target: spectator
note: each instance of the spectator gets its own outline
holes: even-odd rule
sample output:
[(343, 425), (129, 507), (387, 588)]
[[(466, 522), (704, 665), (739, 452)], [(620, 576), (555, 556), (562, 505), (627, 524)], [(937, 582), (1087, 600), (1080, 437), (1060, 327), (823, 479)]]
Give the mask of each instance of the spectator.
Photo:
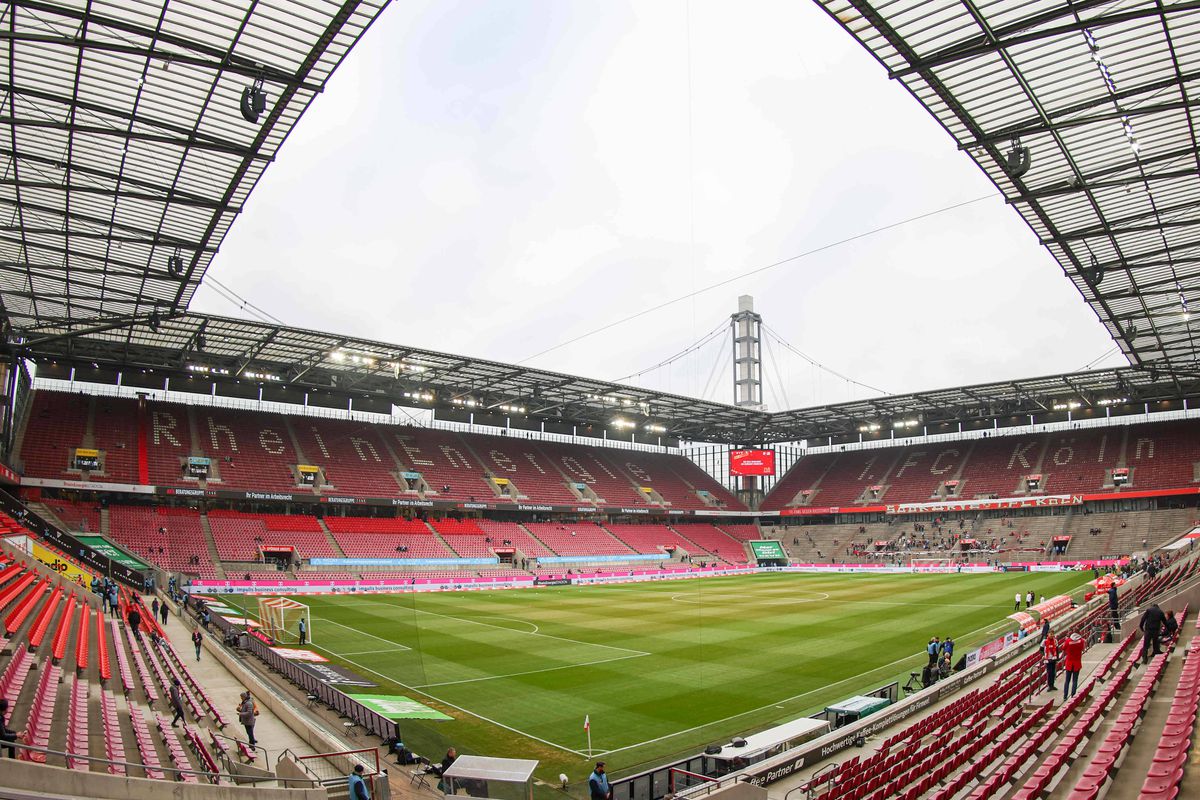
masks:
[(183, 702), (180, 682), (178, 678), (173, 678), (169, 693), (170, 708), (174, 711), (174, 717), (171, 724), (174, 728), (181, 719), (186, 722), (183, 706)]
[(941, 645), (941, 652), (944, 657), (948, 657), (953, 661), (953, 657), (955, 645), (954, 641), (950, 636), (946, 636)]
[(127, 619), (131, 630), (135, 637), (140, 638), (140, 633), (141, 615), (136, 606), (131, 606)]
[(151, 620), (154, 621), (159, 617), (159, 601), (157, 597), (152, 599), (151, 610)]
[(1151, 656), (1148, 652), (1153, 645), (1153, 656), (1161, 655), (1160, 638), (1166, 618), (1158, 604), (1152, 604), (1144, 613), (1139, 622), (1139, 628), (1142, 632), (1143, 638), (1142, 648), (1133, 665), (1138, 666), (1148, 663)]
[(936, 666), (941, 647), (937, 636), (931, 638), (930, 642), (927, 646), (928, 664), (932, 667)]
[(200, 630), (197, 628), (193, 633), (191, 637), (195, 649), (196, 661), (199, 662), (200, 660), (203, 636)]
[(1163, 633), (1163, 638), (1169, 642), (1174, 637), (1178, 630), (1179, 626), (1173, 610), (1166, 611), (1166, 618), (1164, 622)]
[(589, 777), (588, 781), (591, 800), (610, 800), (612, 796), (612, 791), (610, 787), (608, 779), (605, 773), (606, 767), (605, 762), (598, 761), (593, 772)]
[(371, 796), (364, 780), (363, 781), (364, 767), (362, 764), (356, 764), (348, 779), (349, 800), (371, 800)]
[(1047, 684), (1046, 691), (1056, 691), (1055, 683), (1057, 666), (1060, 655), (1058, 643), (1052, 632), (1048, 630), (1048, 621), (1046, 631), (1042, 645), (1042, 649), (1046, 672)]
[(254, 730), (257, 717), (259, 713), (249, 691), (244, 691), (241, 696), (241, 701), (238, 707), (238, 713), (239, 721), (245, 729), (249, 745), (253, 748), (257, 746)]
[(307, 628), (305, 619), (301, 617), (298, 623), (299, 646), (305, 646), (307, 639)]
[(1064, 676), (1064, 683), (1063, 698), (1065, 702), (1076, 694), (1078, 687), (1078, 678), (1082, 665), (1082, 655), (1085, 648), (1085, 643), (1081, 635), (1077, 632), (1073, 632), (1067, 639), (1061, 648)]
[(164, 627), (167, 623), (168, 618), (169, 614), (169, 609), (167, 604), (165, 600), (160, 604), (160, 611), (161, 623)]
[(23, 733), (14, 731), (7, 726), (7, 719), (8, 715), (9, 701), (4, 698), (0, 698), (0, 741), (9, 743), (0, 747), (0, 749), (7, 749), (9, 758), (15, 758), (15, 749), (11, 743), (23, 740)]
[(1019, 592), (1015, 594), (1014, 611), (1019, 611), (1021, 607), (1021, 603), (1022, 597)]

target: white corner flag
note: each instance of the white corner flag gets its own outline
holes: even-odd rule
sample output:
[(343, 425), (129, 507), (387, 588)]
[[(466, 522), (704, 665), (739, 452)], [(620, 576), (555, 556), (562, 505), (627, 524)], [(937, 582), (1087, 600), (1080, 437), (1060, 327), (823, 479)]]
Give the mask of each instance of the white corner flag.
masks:
[(592, 750), (591, 736), (590, 729), (590, 715), (585, 715), (584, 725), (584, 729), (587, 735), (588, 753), (591, 754)]

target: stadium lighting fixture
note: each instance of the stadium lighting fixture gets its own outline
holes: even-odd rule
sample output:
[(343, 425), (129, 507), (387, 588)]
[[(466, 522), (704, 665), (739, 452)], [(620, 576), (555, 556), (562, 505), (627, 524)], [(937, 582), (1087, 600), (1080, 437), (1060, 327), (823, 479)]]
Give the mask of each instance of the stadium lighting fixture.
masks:
[(1031, 157), (1029, 147), (1021, 144), (1019, 137), (1014, 137), (1010, 149), (1005, 155), (1004, 168), (1009, 177), (1015, 180), (1020, 178), (1027, 173), (1031, 165)]
[(1053, 404), (1052, 409), (1056, 411), (1069, 410), (1074, 410), (1080, 408), (1082, 404), (1078, 401), (1069, 401), (1065, 402), (1058, 402)]
[(646, 431), (653, 433), (665, 433), (667, 430), (666, 426), (651, 423), (644, 426)]
[(159, 332), (160, 328), (161, 319), (156, 309), (150, 315), (148, 321), (148, 325), (151, 331), (156, 334)]
[(330, 360), (340, 363), (344, 362), (346, 357), (344, 353), (340, 351), (334, 351), (329, 354)]
[(631, 421), (620, 417), (611, 420), (611, 426), (620, 429), (628, 429), (637, 427), (637, 423)]
[(920, 421), (914, 419), (912, 420), (903, 420), (895, 422), (893, 426), (896, 429), (907, 429), (916, 427), (920, 425)]
[(1098, 286), (1103, 280), (1105, 273), (1104, 269), (1095, 256), (1090, 255), (1089, 265), (1082, 270), (1082, 274), (1086, 282), (1094, 286)]
[(195, 339), (195, 346), (198, 351), (203, 351), (207, 345), (206, 338), (202, 332), (197, 332)]
[(261, 115), (265, 110), (267, 95), (263, 87), (264, 82), (262, 78), (257, 78), (251, 85), (244, 88), (241, 95), (240, 110), (243, 117), (247, 122), (254, 124), (258, 122)]
[(183, 260), (181, 256), (180, 249), (176, 247), (174, 253), (167, 258), (167, 270), (169, 275), (176, 278), (181, 278), (184, 274), (184, 267)]
[(859, 426), (858, 429), (861, 432), (875, 432), (879, 430), (881, 426), (876, 423), (866, 423)]

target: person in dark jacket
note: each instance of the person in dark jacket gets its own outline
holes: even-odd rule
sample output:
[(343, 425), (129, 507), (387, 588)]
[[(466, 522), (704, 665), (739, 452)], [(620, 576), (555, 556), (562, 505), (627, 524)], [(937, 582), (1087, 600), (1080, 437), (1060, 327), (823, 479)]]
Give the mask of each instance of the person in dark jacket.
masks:
[(1163, 628), (1163, 639), (1169, 641), (1174, 638), (1179, 628), (1178, 622), (1175, 617), (1175, 612), (1172, 610), (1166, 612), (1166, 617)]
[(140, 626), (142, 619), (141, 615), (136, 606), (132, 606), (127, 617), (129, 625), (134, 637), (140, 638)]
[(0, 698), (0, 742), (6, 742), (11, 744), (0, 746), (0, 750), (7, 749), (9, 758), (15, 758), (15, 749), (11, 743), (22, 739), (22, 734), (9, 728), (7, 722), (9, 703), (7, 699)]
[(612, 792), (605, 772), (606, 768), (605, 762), (601, 761), (596, 763), (594, 772), (590, 775), (588, 781), (591, 800), (611, 800)]
[(169, 693), (169, 700), (171, 708), (174, 712), (174, 717), (171, 724), (174, 728), (180, 720), (186, 721), (183, 705), (183, 701), (180, 682), (178, 678), (173, 678)]
[(169, 609), (167, 604), (164, 600), (160, 606), (160, 612), (161, 622), (164, 627), (167, 623), (169, 614)]
[(203, 636), (198, 627), (193, 633), (191, 639), (194, 645), (197, 663), (200, 661), (201, 651)]
[(351, 774), (348, 779), (348, 794), (349, 800), (371, 800), (371, 796), (363, 778), (364, 768), (362, 764), (356, 764)]
[(1119, 624), (1118, 607), (1118, 591), (1115, 584), (1111, 584), (1108, 589), (1108, 605), (1111, 617), (1111, 622), (1114, 627)]
[(1135, 666), (1146, 664), (1151, 656), (1149, 650), (1153, 646), (1153, 656), (1161, 655), (1160, 638), (1166, 618), (1160, 607), (1156, 604), (1152, 604), (1143, 614), (1139, 623), (1139, 628), (1142, 632), (1143, 638), (1142, 648), (1137, 660), (1135, 660)]
[(249, 745), (253, 748), (257, 746), (254, 730), (258, 711), (252, 699), (250, 691), (244, 691), (241, 696), (241, 701), (238, 707), (238, 713), (239, 721), (245, 728)]

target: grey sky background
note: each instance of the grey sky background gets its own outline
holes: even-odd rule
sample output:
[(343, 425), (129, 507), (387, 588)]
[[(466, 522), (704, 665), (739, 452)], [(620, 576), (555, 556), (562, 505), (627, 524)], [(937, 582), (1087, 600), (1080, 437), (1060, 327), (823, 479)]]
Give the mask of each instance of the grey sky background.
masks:
[[(739, 294), (753, 294), (766, 323), (794, 346), (841, 373), (891, 393), (1074, 370), (1101, 356), (1113, 343), (1048, 253), (938, 124), (815, 4), (804, 2), (523, 2), (394, 2), (348, 58), (289, 138), (232, 230), (208, 273), (286, 323), (515, 363), (622, 317), (748, 271), (893, 223), (973, 199), (992, 197), (781, 265), (525, 362), (533, 366), (610, 380), (635, 372), (678, 352), (729, 318)], [(766, 399), (772, 409), (835, 402), (872, 395), (777, 349), (778, 370)], [(728, 366), (711, 379), (717, 344), (635, 382), (678, 393), (730, 401)], [(192, 307), (218, 314), (247, 314), (204, 285)], [(1123, 363), (1115, 354), (1098, 365)]]

